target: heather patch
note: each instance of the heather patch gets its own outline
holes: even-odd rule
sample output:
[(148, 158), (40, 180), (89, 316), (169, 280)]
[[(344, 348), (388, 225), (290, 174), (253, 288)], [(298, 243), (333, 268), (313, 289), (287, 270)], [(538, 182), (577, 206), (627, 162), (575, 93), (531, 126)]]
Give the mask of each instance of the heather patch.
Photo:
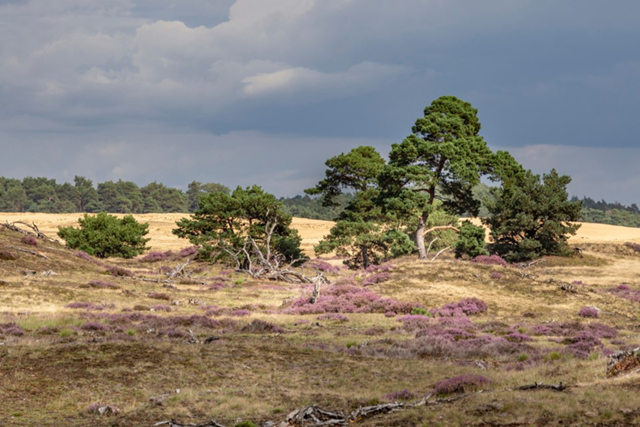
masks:
[(618, 297), (626, 299), (633, 302), (640, 302), (640, 291), (632, 289), (628, 285), (623, 284), (609, 289), (608, 291)]
[(245, 309), (236, 309), (238, 310), (233, 310), (228, 313), (228, 315), (235, 317), (244, 317), (249, 316), (253, 313), (249, 310)]
[(434, 391), (438, 394), (442, 394), (463, 393), (479, 389), (491, 383), (492, 381), (484, 376), (471, 374), (472, 375), (463, 375), (439, 381), (434, 385)]
[(624, 246), (631, 249), (635, 252), (640, 252), (640, 244), (632, 242), (628, 242), (624, 243)]
[(367, 273), (380, 273), (389, 272), (396, 267), (392, 264), (388, 263), (387, 264), (375, 265), (371, 265), (364, 270)]
[(172, 298), (168, 295), (169, 294), (163, 293), (152, 292), (147, 294), (147, 297), (153, 299), (164, 300), (168, 301)]
[(487, 265), (499, 265), (504, 267), (508, 267), (508, 262), (498, 255), (489, 255), (491, 256), (483, 255), (479, 255), (471, 261), (478, 264)]
[(379, 272), (381, 273), (377, 273), (365, 278), (363, 282), (363, 286), (368, 286), (388, 281), (391, 279), (391, 274), (387, 272)]
[(165, 305), (154, 305), (156, 306), (152, 306), (150, 310), (153, 311), (171, 312), (172, 310), (173, 309), (169, 306)]
[(578, 315), (585, 318), (598, 318), (599, 316), (599, 312), (596, 308), (590, 307), (583, 307), (578, 311)]
[(21, 336), (25, 334), (25, 331), (19, 326), (15, 323), (11, 322), (12, 323), (8, 323), (0, 324), (0, 335), (9, 336)]
[(91, 303), (89, 302), (73, 302), (68, 304), (64, 307), (75, 309), (80, 309), (89, 310), (100, 311), (105, 309), (106, 307), (104, 305)]
[(375, 293), (357, 286), (345, 284), (328, 286), (322, 290), (321, 295), (314, 305), (311, 301), (312, 287), (306, 287), (302, 296), (295, 300), (291, 306), (284, 311), (284, 313), (297, 315), (312, 314), (335, 313), (384, 313), (388, 312), (403, 313), (409, 313), (416, 305), (412, 303), (395, 300), (391, 298), (383, 298)]
[(499, 273), (500, 272), (494, 271), (490, 273), (490, 278), (496, 280), (501, 279), (503, 276)]
[(197, 247), (195, 246), (189, 246), (191, 247), (186, 247), (180, 250), (178, 254), (179, 257), (184, 258), (197, 254)]
[(85, 331), (96, 332), (106, 332), (110, 330), (111, 329), (109, 326), (102, 323), (96, 322), (87, 322), (80, 326), (80, 330), (81, 329)]
[(142, 262), (156, 262), (165, 260), (169, 257), (168, 256), (167, 252), (165, 252), (153, 251), (148, 253), (144, 256), (139, 259)]
[[(424, 315), (407, 314), (399, 317), (395, 320), (401, 321), (403, 325), (403, 329), (410, 331), (415, 331), (427, 328), (433, 325), (434, 321), (432, 318)], [(387, 313), (384, 314), (387, 315)]]
[(325, 261), (319, 259), (315, 259), (309, 261), (304, 264), (304, 267), (308, 268), (312, 268), (316, 269), (325, 273), (340, 273), (340, 266), (335, 266)]
[(473, 298), (467, 298), (455, 303), (448, 303), (439, 308), (430, 310), (434, 316), (449, 317), (454, 317), (477, 314), (486, 312), (488, 308), (487, 304), (481, 300), (475, 297)]
[(24, 244), (32, 246), (38, 246), (38, 241), (36, 237), (24, 235), (21, 239), (21, 242)]
[(133, 277), (133, 272), (127, 269), (121, 267), (115, 266), (109, 266), (107, 267), (106, 268), (108, 273), (112, 275), (112, 276), (121, 277)]

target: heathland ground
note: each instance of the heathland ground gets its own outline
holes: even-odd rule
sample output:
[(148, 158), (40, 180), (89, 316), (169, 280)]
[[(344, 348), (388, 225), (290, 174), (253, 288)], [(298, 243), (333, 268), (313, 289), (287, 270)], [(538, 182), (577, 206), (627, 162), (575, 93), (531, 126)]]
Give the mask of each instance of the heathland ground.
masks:
[[(318, 304), (309, 304), (309, 286), (253, 280), (226, 267), (191, 261), (184, 276), (169, 280), (165, 274), (194, 256), (188, 243), (170, 234), (181, 214), (136, 215), (137, 220), (150, 223), (151, 253), (131, 260), (98, 260), (46, 241), (28, 242), (18, 233), (0, 227), (0, 365), (0, 424), (10, 426), (138, 426), (171, 419), (184, 423), (203, 423), (212, 419), (227, 426), (245, 422), (283, 421), (289, 412), (310, 404), (338, 412), (394, 401), (413, 403), (429, 395), (428, 404), (357, 421), (364, 426), (499, 425), (630, 425), (640, 423), (640, 377), (637, 373), (606, 379), (607, 354), (640, 346), (640, 253), (632, 243), (640, 243), (640, 229), (584, 224), (571, 243), (583, 248), (583, 257), (563, 258), (549, 257), (529, 266), (460, 261), (445, 253), (433, 262), (422, 262), (411, 257), (395, 260), (375, 270), (349, 271), (336, 259), (313, 259), (306, 271), (322, 269), (333, 284), (323, 286)], [(0, 222), (19, 220), (34, 224), (52, 238), (58, 226), (75, 225), (80, 214), (0, 214)], [(300, 231), (307, 254), (333, 224), (327, 221), (295, 219), (292, 225)], [(563, 391), (541, 388), (522, 390), (518, 387), (537, 383), (563, 385)], [(116, 414), (99, 415), (97, 408), (115, 408)]]

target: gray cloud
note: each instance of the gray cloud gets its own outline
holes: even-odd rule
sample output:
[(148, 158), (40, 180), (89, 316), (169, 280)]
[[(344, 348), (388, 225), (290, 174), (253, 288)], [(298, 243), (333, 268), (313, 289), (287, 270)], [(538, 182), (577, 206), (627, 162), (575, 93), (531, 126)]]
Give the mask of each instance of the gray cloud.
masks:
[[(114, 0), (0, 1), (0, 147), (9, 154), (0, 158), (0, 173), (6, 176), (49, 175), (62, 179), (67, 174), (91, 175), (95, 179), (156, 180), (181, 186), (214, 170), (218, 180), (228, 184), (261, 182), (284, 194), (295, 194), (321, 176), (324, 159), (371, 140), (386, 153), (390, 144), (402, 140), (427, 103), (443, 94), (454, 94), (475, 104), (483, 124), (483, 134), (492, 146), (506, 147), (534, 165), (530, 152), (541, 147), (561, 147), (588, 163), (591, 155), (604, 168), (599, 182), (575, 169), (574, 188), (603, 192), (601, 197), (635, 201), (639, 192), (623, 188), (637, 179), (620, 170), (605, 174), (606, 161), (638, 159), (634, 150), (640, 137), (640, 128), (633, 125), (640, 91), (640, 53), (637, 49), (639, 3), (629, 0), (609, 4), (599, 1), (494, 0), (482, 1), (400, 0), (388, 3), (363, 0)], [(544, 158), (546, 168), (565, 166), (560, 156)]]

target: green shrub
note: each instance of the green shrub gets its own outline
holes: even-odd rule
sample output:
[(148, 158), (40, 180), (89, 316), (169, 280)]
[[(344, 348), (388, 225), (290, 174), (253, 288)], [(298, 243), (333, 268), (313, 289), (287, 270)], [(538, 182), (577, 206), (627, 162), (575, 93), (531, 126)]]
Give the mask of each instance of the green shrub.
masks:
[(455, 254), (456, 258), (466, 257), (473, 258), (482, 255), (489, 255), (485, 248), (485, 230), (482, 226), (477, 226), (468, 221), (464, 221), (461, 227), (459, 237), (455, 247)]
[(65, 240), (68, 247), (81, 250), (93, 256), (101, 258), (114, 257), (131, 258), (142, 253), (147, 250), (146, 243), (151, 239), (143, 238), (148, 232), (149, 225), (138, 223), (132, 215), (126, 215), (121, 219), (103, 212), (94, 216), (86, 215), (78, 220), (80, 227), (59, 227), (58, 236)]

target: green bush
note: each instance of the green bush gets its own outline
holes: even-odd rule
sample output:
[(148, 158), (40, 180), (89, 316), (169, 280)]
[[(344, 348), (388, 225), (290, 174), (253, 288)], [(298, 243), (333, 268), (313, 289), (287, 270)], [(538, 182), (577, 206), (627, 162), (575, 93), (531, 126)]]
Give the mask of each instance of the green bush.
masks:
[(114, 257), (131, 258), (142, 253), (147, 249), (146, 244), (150, 239), (144, 237), (148, 232), (149, 225), (138, 223), (132, 215), (126, 215), (121, 219), (103, 212), (94, 216), (86, 215), (78, 220), (80, 228), (70, 227), (59, 227), (58, 236), (65, 240), (68, 247), (81, 250), (91, 255), (101, 258)]
[(459, 237), (455, 247), (455, 255), (457, 258), (464, 257), (474, 258), (481, 255), (489, 255), (485, 248), (485, 230), (482, 226), (477, 226), (466, 220), (461, 227)]

